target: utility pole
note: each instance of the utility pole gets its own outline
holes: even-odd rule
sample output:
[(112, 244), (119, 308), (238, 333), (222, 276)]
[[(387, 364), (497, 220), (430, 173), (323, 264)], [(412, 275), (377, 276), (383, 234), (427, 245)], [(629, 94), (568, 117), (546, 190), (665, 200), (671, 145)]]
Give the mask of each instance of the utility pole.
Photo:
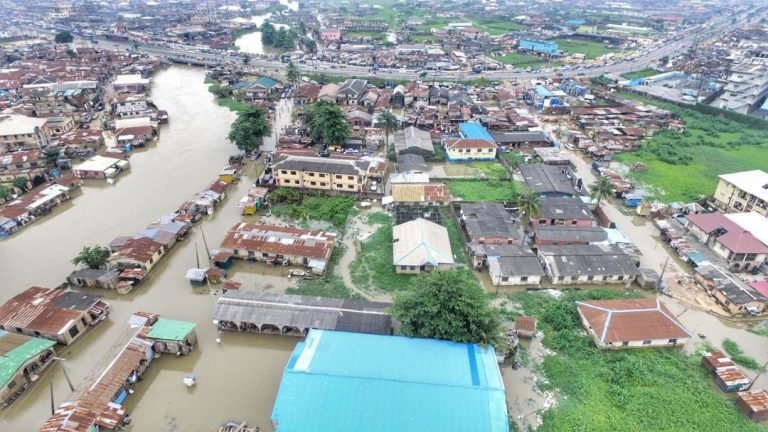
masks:
[(669, 256), (668, 256), (662, 268), (661, 274), (660, 275), (657, 281), (656, 288), (657, 291), (661, 291), (661, 289), (663, 285), (663, 277), (665, 273), (669, 259)]

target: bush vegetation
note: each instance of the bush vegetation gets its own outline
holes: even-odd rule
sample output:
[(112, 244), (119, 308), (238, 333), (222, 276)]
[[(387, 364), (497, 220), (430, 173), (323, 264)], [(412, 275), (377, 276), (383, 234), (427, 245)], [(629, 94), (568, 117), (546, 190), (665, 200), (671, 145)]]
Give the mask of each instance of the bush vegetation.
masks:
[(736, 410), (732, 402), (724, 398), (709, 384), (710, 376), (701, 365), (699, 355), (689, 355), (674, 349), (599, 350), (582, 328), (575, 304), (576, 300), (586, 300), (636, 297), (638, 293), (603, 290), (565, 292), (558, 300), (547, 293), (522, 293), (510, 295), (510, 299), (522, 305), (526, 313), (537, 317), (545, 336), (542, 343), (554, 353), (544, 358), (540, 368), (548, 380), (539, 386), (543, 390), (560, 392), (557, 405), (544, 413), (542, 426), (537, 430), (542, 432), (579, 431), (718, 431), (727, 432), (764, 430), (759, 426), (754, 424)]
[(756, 360), (744, 354), (743, 352), (736, 342), (730, 339), (725, 339), (723, 342), (723, 348), (728, 354), (733, 361), (738, 364), (749, 369), (756, 370), (760, 370), (761, 366)]
[(448, 180), (446, 183), (452, 195), (465, 201), (473, 202), (484, 201), (510, 202), (515, 200), (519, 191), (519, 187), (517, 183), (513, 181), (501, 180), (473, 180)]
[(318, 220), (328, 222), (338, 229), (343, 229), (346, 225), (348, 217), (355, 210), (355, 198), (347, 196), (341, 196), (329, 197), (324, 195), (307, 193), (291, 188), (277, 188), (270, 194), (271, 210), (274, 215), (299, 220)]

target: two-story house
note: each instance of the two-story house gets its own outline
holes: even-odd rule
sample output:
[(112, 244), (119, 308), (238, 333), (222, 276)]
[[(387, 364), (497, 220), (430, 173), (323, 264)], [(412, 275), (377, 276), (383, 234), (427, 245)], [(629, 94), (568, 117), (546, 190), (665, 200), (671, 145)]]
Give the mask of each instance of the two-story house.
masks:
[(743, 212), (754, 211), (764, 216), (768, 216), (768, 172), (760, 170), (748, 171), (719, 175), (719, 183), (714, 194), (714, 201), (716, 206), (725, 211), (730, 211)]
[(277, 185), (287, 187), (345, 192), (359, 192), (364, 191), (369, 177), (374, 173), (378, 173), (378, 167), (375, 162), (367, 160), (334, 159), (317, 157), (293, 156), (286, 156), (277, 159), (273, 165), (273, 172)]
[(751, 270), (762, 265), (768, 255), (768, 246), (757, 238), (748, 230), (719, 212), (704, 214), (687, 215), (687, 227), (692, 235), (711, 249), (726, 261), (728, 269), (735, 272)]
[(0, 153), (5, 153), (11, 151), (35, 149), (45, 148), (49, 143), (50, 137), (49, 131), (45, 128), (46, 118), (37, 118), (10, 114), (12, 115), (0, 115)]

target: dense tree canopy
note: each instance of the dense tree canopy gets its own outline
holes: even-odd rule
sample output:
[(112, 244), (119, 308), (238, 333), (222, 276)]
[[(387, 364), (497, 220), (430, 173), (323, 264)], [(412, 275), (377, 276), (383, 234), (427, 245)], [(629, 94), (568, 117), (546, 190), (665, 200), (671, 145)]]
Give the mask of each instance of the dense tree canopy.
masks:
[(73, 36), (70, 32), (66, 31), (62, 31), (55, 34), (55, 43), (69, 43), (73, 42)]
[(274, 25), (267, 20), (261, 27), (262, 43), (266, 46), (277, 48), (283, 50), (292, 50), (296, 48), (296, 33), (292, 30), (288, 30), (284, 28), (276, 29)]
[(263, 138), (271, 133), (271, 127), (264, 111), (257, 107), (252, 107), (244, 111), (239, 112), (237, 118), (231, 127), (228, 138), (232, 142), (240, 149), (248, 153), (258, 150), (263, 142)]
[(500, 321), (496, 312), (492, 309), (484, 292), (470, 271), (435, 271), (418, 276), (415, 291), (396, 295), (392, 309), (392, 314), (401, 324), (401, 332), (407, 336), (496, 345), (501, 341), (502, 335)]
[(347, 117), (340, 107), (324, 102), (319, 102), (307, 108), (305, 112), (310, 128), (310, 135), (313, 140), (320, 141), (329, 145), (339, 145), (343, 144), (350, 134), (350, 128), (347, 122)]
[(90, 269), (97, 269), (104, 268), (111, 253), (108, 248), (99, 246), (85, 246), (77, 256), (72, 261), (73, 264), (83, 266)]

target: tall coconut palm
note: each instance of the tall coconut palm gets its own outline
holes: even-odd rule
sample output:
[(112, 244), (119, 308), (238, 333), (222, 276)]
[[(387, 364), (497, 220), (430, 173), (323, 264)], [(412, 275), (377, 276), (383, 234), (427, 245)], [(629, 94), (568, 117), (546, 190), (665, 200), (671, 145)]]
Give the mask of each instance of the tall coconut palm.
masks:
[(524, 217), (524, 225), (526, 232), (529, 222), (540, 212), (541, 199), (540, 195), (533, 191), (528, 190), (518, 195), (517, 200), (517, 204), (519, 211)]
[(396, 116), (390, 111), (384, 111), (378, 118), (376, 122), (376, 126), (384, 130), (386, 139), (387, 149), (389, 146), (389, 136), (397, 130), (399, 125), (399, 122)]
[(614, 193), (614, 189), (612, 183), (605, 177), (600, 176), (597, 181), (589, 186), (590, 194), (592, 198), (597, 200), (598, 208), (602, 199), (610, 197)]
[(300, 72), (297, 66), (291, 61), (287, 64), (286, 73), (286, 77), (287, 81), (297, 87), (297, 84), (300, 80)]

